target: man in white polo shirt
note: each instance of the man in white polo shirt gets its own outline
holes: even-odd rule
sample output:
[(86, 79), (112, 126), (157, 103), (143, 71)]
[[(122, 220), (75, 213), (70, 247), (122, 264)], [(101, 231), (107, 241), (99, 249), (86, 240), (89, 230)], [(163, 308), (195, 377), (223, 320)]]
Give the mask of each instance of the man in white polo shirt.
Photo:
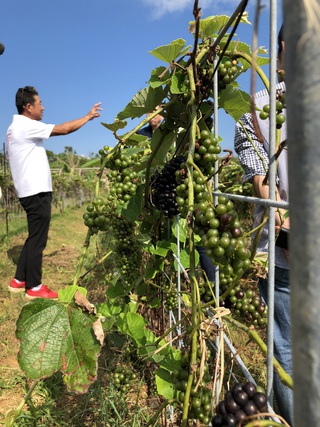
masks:
[(12, 177), (18, 198), (27, 215), (28, 227), (28, 236), (21, 252), (14, 278), (10, 282), (8, 289), (12, 292), (25, 291), (25, 295), (28, 300), (36, 298), (57, 298), (58, 294), (52, 291), (42, 283), (42, 254), (46, 246), (51, 215), (52, 185), (50, 167), (43, 142), (52, 136), (65, 135), (78, 130), (89, 121), (100, 116), (100, 103), (95, 104), (85, 116), (59, 125), (41, 123), (44, 109), (36, 89), (30, 86), (18, 89), (16, 96), (16, 106), (19, 114), (13, 116), (13, 121), (7, 132), (7, 143), (10, 168)]

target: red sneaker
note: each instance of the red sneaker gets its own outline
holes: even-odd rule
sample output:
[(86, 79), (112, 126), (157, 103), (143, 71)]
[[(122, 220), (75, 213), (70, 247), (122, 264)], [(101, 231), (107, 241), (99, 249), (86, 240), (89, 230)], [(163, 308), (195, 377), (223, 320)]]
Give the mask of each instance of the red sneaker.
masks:
[(13, 278), (8, 286), (8, 289), (10, 292), (17, 293), (21, 292), (25, 290), (25, 282), (19, 282), (14, 278)]
[(38, 290), (28, 289), (26, 292), (25, 296), (27, 300), (32, 300), (36, 298), (44, 298), (57, 299), (58, 297), (58, 293), (52, 291), (46, 286), (42, 284), (40, 289)]

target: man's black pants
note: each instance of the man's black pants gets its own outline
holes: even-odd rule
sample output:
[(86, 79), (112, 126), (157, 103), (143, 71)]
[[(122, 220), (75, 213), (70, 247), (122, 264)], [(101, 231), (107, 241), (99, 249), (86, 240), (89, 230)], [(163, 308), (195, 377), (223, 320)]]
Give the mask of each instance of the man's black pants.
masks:
[(25, 281), (28, 290), (41, 284), (42, 272), (42, 255), (47, 243), (51, 214), (52, 192), (44, 192), (38, 194), (18, 199), (20, 202), (27, 215), (28, 229), (28, 236), (23, 247), (18, 263), (15, 278), (20, 281)]

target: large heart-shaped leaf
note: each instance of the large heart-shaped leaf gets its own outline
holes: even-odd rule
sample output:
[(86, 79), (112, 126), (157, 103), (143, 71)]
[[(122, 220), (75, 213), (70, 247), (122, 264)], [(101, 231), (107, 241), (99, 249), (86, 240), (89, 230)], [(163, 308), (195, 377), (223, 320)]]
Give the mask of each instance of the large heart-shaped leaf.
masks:
[(57, 301), (39, 298), (24, 306), (17, 321), (16, 335), (20, 342), (20, 350), (18, 356), (19, 365), (29, 379), (39, 379), (47, 377), (60, 370), (63, 374), (65, 383), (70, 391), (84, 393), (96, 378), (97, 368), (97, 360), (100, 350), (100, 345), (93, 332), (93, 320), (79, 309), (70, 305), (65, 305)]

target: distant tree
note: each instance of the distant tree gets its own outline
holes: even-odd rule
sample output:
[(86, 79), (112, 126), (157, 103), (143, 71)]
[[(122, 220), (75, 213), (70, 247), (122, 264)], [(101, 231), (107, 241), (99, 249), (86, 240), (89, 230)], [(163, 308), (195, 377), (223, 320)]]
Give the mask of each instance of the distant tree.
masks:
[(50, 164), (56, 161), (56, 156), (53, 151), (47, 150), (46, 151), (48, 159), (48, 160)]
[(81, 161), (81, 157), (77, 155), (76, 151), (74, 151), (72, 147), (68, 146), (66, 146), (64, 150), (64, 153), (62, 153), (56, 156), (56, 161), (61, 165), (63, 165), (63, 170), (66, 172), (70, 173), (70, 175), (74, 175), (75, 169), (79, 167)]

